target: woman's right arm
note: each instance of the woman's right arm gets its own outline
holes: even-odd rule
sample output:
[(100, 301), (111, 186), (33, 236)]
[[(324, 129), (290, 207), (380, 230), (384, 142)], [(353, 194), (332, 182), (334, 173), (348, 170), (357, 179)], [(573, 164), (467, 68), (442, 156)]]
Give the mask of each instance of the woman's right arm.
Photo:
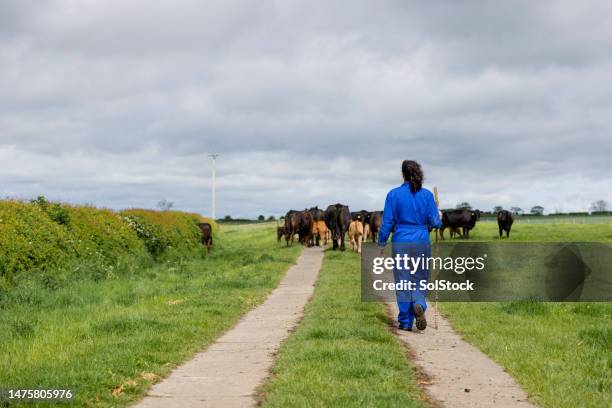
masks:
[(378, 245), (384, 247), (388, 239), (394, 224), (393, 211), (393, 205), (391, 197), (391, 192), (389, 192), (386, 197), (384, 211), (383, 211), (381, 227), (379, 232), (378, 241)]

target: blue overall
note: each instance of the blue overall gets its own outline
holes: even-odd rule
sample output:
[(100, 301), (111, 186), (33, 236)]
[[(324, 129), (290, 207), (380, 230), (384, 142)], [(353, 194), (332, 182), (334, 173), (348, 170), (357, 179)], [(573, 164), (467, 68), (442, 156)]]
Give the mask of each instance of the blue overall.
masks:
[[(429, 190), (422, 188), (414, 194), (411, 190), (409, 183), (405, 183), (400, 186), (391, 190), (387, 195), (378, 240), (378, 245), (384, 248), (392, 230), (393, 256), (406, 254), (411, 257), (423, 257), (427, 259), (430, 255), (430, 245), (429, 228), (441, 228), (441, 222), (433, 194)], [(395, 291), (399, 310), (398, 321), (402, 327), (411, 328), (415, 317), (413, 309), (415, 303), (420, 304), (425, 312), (427, 306), (426, 301), (427, 291), (419, 288), (419, 282), (424, 280), (426, 283), (430, 274), (426, 263), (414, 271), (394, 268), (394, 278), (396, 282), (403, 280), (415, 282), (415, 290)]]

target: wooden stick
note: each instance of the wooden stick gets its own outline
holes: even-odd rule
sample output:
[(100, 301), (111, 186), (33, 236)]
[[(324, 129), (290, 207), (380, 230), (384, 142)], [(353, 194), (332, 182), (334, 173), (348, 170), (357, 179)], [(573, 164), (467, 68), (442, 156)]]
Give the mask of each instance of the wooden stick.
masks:
[[(438, 315), (438, 291), (436, 290), (434, 294), (434, 309), (435, 307), (434, 315), (434, 329), (438, 331), (438, 323), (437, 319)], [(437, 257), (439, 254), (439, 244), (438, 237), (439, 229), (436, 229), (435, 233), (436, 235), (434, 247), (434, 257)], [(439, 211), (439, 201), (437, 188), (438, 187), (434, 186), (434, 198), (436, 205)], [(434, 282), (438, 275), (436, 267), (436, 262), (434, 262), (433, 266), (435, 274), (433, 272), (432, 274), (434, 277)]]
[[(438, 187), (434, 186), (434, 198), (436, 205), (439, 211), (439, 201), (437, 188)], [(439, 230), (437, 227), (435, 230), (435, 243), (438, 243), (438, 238)]]

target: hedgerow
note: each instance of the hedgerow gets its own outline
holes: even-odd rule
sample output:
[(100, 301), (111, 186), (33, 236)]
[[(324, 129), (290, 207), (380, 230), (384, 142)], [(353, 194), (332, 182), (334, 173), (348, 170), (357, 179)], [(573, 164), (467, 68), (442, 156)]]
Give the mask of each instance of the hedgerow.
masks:
[(15, 276), (28, 272), (41, 272), (52, 287), (54, 283), (53, 272), (69, 269), (90, 277), (103, 277), (111, 275), (129, 259), (139, 262), (149, 262), (180, 257), (202, 256), (204, 252), (201, 243), (201, 237), (197, 223), (207, 220), (199, 215), (174, 211), (158, 211), (135, 209), (118, 212), (87, 206), (76, 206), (58, 203), (50, 203), (42, 196), (29, 202), (14, 200), (0, 200), (0, 288), (7, 285)]
[(100, 258), (107, 263), (113, 263), (125, 255), (132, 255), (140, 258), (148, 256), (144, 243), (138, 237), (130, 226), (115, 212), (111, 210), (92, 207), (62, 205), (62, 208), (67, 212), (70, 221), (66, 225), (73, 235), (81, 244), (77, 248), (77, 257), (82, 258)]
[(80, 243), (76, 242), (67, 228), (52, 220), (43, 208), (36, 204), (7, 200), (1, 200), (0, 205), (0, 275), (9, 278), (17, 273), (37, 269), (44, 270), (53, 269), (63, 265), (67, 260), (75, 258), (78, 252), (76, 248)]
[(197, 224), (206, 220), (200, 215), (175, 211), (156, 211), (140, 209), (131, 209), (120, 212), (127, 224), (131, 226), (136, 233), (144, 242), (150, 254), (158, 260), (161, 256), (186, 255), (192, 255), (201, 254), (201, 234)]

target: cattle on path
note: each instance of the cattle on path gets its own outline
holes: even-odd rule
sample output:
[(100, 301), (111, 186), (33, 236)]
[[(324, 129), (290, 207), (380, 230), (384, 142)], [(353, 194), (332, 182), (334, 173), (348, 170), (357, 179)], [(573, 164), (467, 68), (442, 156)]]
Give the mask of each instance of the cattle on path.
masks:
[(326, 225), (324, 221), (313, 221), (312, 228), (312, 236), (313, 244), (317, 246), (326, 246), (329, 240), (328, 236), (329, 230)]
[(370, 228), (369, 226), (371, 214), (370, 212), (365, 210), (360, 210), (362, 211), (355, 212), (351, 212), (351, 217), (352, 221), (357, 220), (361, 222), (363, 226), (363, 241), (365, 242), (369, 236)]
[(288, 246), (293, 244), (294, 237), (298, 232), (298, 225), (296, 215), (299, 212), (295, 210), (289, 210), (285, 216), (285, 237), (287, 245)]
[(361, 250), (363, 235), (363, 230), (364, 230), (362, 222), (359, 220), (354, 220), (350, 223), (348, 232), (349, 238), (349, 244), (351, 249), (361, 254)]
[(318, 205), (314, 207), (310, 208), (309, 212), (311, 213), (313, 220), (313, 226), (312, 230), (313, 244), (317, 246), (323, 246), (327, 245), (328, 238), (327, 237), (328, 229), (325, 223), (325, 211), (318, 209)]
[(378, 233), (380, 229), (382, 222), (382, 211), (375, 211), (370, 213), (369, 232), (372, 238), (372, 242), (374, 242), (375, 243), (378, 237)]
[(506, 230), (506, 237), (509, 238), (509, 236), (513, 222), (513, 216), (511, 212), (507, 210), (502, 210), (497, 213), (497, 219), (499, 231), (499, 238), (502, 239), (502, 232)]
[(317, 207), (319, 206), (314, 206), (316, 207), (313, 207), (308, 210), (311, 214), (313, 218), (313, 221), (324, 221), (325, 219), (325, 211), (322, 210)]
[(311, 213), (306, 209), (293, 215), (297, 226), (297, 231), (299, 238), (300, 243), (309, 247), (312, 246), (312, 237), (313, 219)]
[(331, 231), (333, 246), (333, 250), (340, 248), (343, 252), (345, 249), (345, 235), (348, 230), (351, 220), (349, 207), (338, 203), (337, 204), (328, 206), (325, 212), (325, 221), (326, 225)]
[(213, 243), (212, 231), (212, 227), (210, 223), (204, 222), (202, 223), (198, 223), (198, 226), (200, 230), (202, 237), (202, 244), (206, 246), (207, 248), (207, 252), (210, 253), (211, 247)]

